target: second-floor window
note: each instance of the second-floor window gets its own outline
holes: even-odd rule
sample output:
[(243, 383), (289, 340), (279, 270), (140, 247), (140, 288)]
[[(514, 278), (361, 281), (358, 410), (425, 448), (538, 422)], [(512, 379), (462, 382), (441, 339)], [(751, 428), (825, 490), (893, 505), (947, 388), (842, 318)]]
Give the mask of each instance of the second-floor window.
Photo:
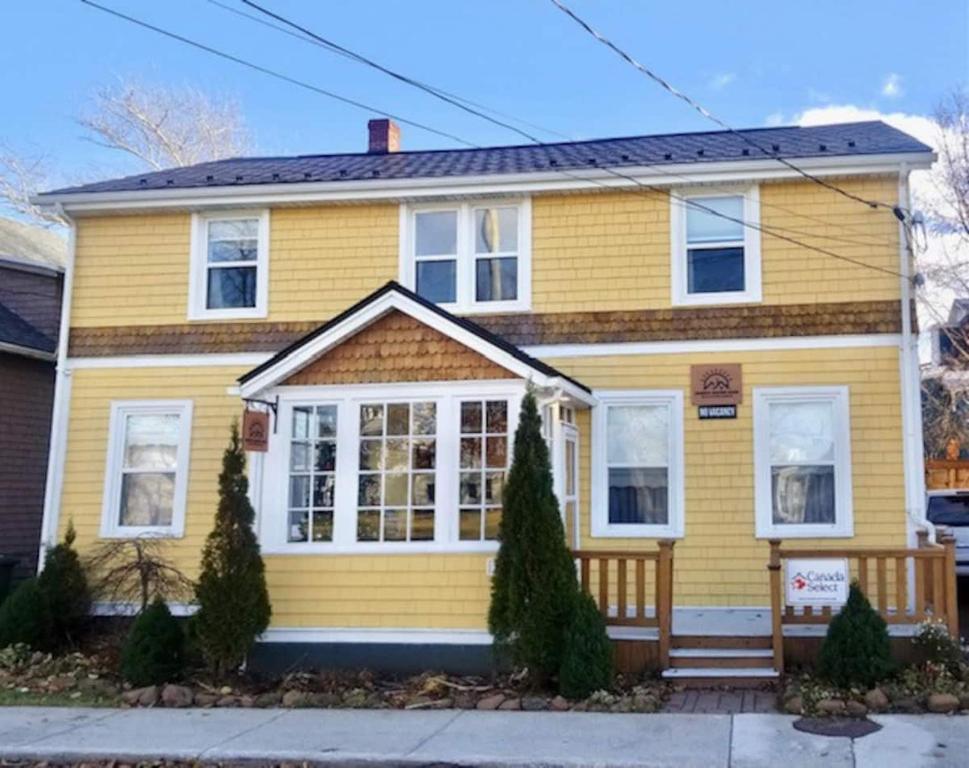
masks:
[(761, 291), (759, 221), (759, 195), (756, 186), (749, 189), (697, 194), (680, 192), (671, 197), (672, 292), (674, 305), (742, 303), (761, 301)]
[(267, 314), (269, 211), (257, 211), (226, 214), (196, 214), (193, 219), (189, 309), (189, 319), (223, 319), (263, 317)]
[(406, 235), (402, 238), (401, 281), (421, 296), (454, 311), (502, 311), (527, 309), (530, 304), (530, 208), (527, 201), (496, 201), (488, 202), (406, 208), (401, 221)]

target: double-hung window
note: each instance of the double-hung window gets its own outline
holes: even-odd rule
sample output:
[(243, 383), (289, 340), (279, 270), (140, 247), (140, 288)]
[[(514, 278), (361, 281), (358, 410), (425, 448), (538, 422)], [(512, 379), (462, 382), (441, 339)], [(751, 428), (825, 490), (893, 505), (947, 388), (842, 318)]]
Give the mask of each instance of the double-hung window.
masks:
[(268, 263), (269, 215), (267, 211), (226, 214), (194, 214), (193, 227), (189, 300), (189, 315), (191, 319), (245, 318), (266, 316), (268, 299)]
[(759, 192), (757, 186), (746, 190), (712, 194), (674, 193), (671, 197), (671, 267), (673, 303), (677, 305), (757, 302), (761, 301), (761, 279), (759, 225)]
[(471, 203), (429, 207), (402, 207), (402, 228), (401, 281), (424, 298), (455, 311), (502, 311), (528, 309), (530, 302), (530, 206), (527, 200), (522, 202)]
[(292, 413), (289, 479), (288, 542), (332, 542), (333, 534), (334, 501), (337, 465), (336, 461), (337, 405), (295, 406)]
[(101, 532), (103, 537), (121, 537), (145, 535), (179, 536), (183, 533), (188, 469), (192, 406), (191, 401), (125, 401), (113, 403), (110, 418)]
[(680, 391), (603, 391), (595, 393), (599, 402), (593, 414), (593, 499), (592, 534), (601, 537), (680, 536), (683, 530), (683, 399)]
[(852, 530), (850, 439), (847, 387), (804, 387), (800, 388), (754, 388), (755, 470), (757, 534), (763, 537), (850, 536)]

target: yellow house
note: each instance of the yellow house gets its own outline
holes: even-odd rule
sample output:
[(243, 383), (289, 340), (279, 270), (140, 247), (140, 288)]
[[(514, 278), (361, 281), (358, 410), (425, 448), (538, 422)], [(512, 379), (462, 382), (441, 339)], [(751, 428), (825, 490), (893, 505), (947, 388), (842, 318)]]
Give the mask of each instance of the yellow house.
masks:
[[(418, 152), (395, 151), (394, 125), (374, 120), (367, 154), (225, 160), (56, 191), (39, 197), (72, 219), (43, 543), (50, 546), (73, 520), (82, 550), (105, 538), (151, 535), (170, 537), (169, 555), (192, 576), (217, 503), (217, 476), (230, 425), (246, 408), (270, 414), (267, 451), (249, 453), (251, 488), (274, 614), (255, 658), (470, 668), (487, 662), (486, 617), (504, 480), (521, 397), (530, 385), (540, 399), (569, 544), (619, 639), (667, 642), (659, 660), (689, 656), (680, 637), (771, 634), (770, 539), (797, 548), (910, 547), (924, 516), (917, 361), (910, 314), (912, 265), (906, 237), (908, 173), (932, 163), (931, 149), (881, 122), (653, 136), (546, 145)], [(767, 677), (778, 667), (767, 643), (753, 642), (755, 665)], [(878, 563), (880, 590), (905, 582), (902, 566)], [(883, 596), (898, 611), (914, 599), (911, 588)]]

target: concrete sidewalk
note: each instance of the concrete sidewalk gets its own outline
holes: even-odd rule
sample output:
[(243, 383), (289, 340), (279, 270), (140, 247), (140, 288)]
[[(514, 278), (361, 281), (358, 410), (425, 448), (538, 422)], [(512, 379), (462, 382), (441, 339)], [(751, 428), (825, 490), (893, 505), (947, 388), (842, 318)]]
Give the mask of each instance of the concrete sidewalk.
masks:
[(258, 760), (264, 762), (305, 761), (334, 766), (615, 766), (756, 768), (781, 765), (785, 768), (836, 767), (966, 766), (969, 761), (969, 718), (936, 716), (886, 716), (874, 718), (885, 727), (878, 733), (856, 740), (810, 736), (793, 730), (791, 717), (780, 715), (597, 714), (589, 713), (357, 710), (134, 709), (0, 708), (0, 757), (8, 759), (66, 760), (164, 758), (226, 762)]

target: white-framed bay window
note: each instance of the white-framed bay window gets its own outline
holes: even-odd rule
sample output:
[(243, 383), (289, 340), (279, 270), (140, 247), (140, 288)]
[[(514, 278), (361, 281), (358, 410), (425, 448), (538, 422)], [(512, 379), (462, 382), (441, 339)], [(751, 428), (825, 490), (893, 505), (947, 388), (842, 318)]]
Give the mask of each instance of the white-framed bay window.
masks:
[(671, 195), (671, 275), (672, 303), (676, 306), (761, 302), (762, 298), (760, 222), (759, 188), (755, 185), (743, 188), (719, 188), (703, 192), (676, 190)]
[(259, 537), (265, 552), (284, 554), (321, 553), (389, 553), (447, 551), (494, 551), (502, 509), (502, 492), (510, 460), (510, 447), (526, 382), (513, 380), (441, 383), (278, 387), (271, 396), (279, 395), (277, 431), (263, 460), (260, 494)]
[(753, 390), (756, 532), (761, 538), (826, 537), (850, 537), (853, 533), (849, 398), (847, 386), (808, 386), (804, 387), (758, 387)]
[(116, 401), (111, 404), (100, 536), (107, 538), (131, 537), (149, 535), (179, 537), (183, 534), (188, 476), (192, 412), (193, 408), (191, 400), (155, 400), (151, 401)]
[(500, 200), (449, 203), (402, 205), (400, 215), (400, 282), (426, 299), (454, 312), (495, 312), (528, 310), (531, 304), (531, 210), (530, 199)]
[(593, 537), (681, 537), (684, 530), (684, 488), (683, 393), (678, 390), (596, 390), (598, 403), (592, 411), (592, 506), (591, 527)]
[(228, 211), (193, 213), (192, 218), (188, 319), (226, 319), (266, 317), (268, 312), (269, 229), (270, 217), (268, 209), (249, 211)]

